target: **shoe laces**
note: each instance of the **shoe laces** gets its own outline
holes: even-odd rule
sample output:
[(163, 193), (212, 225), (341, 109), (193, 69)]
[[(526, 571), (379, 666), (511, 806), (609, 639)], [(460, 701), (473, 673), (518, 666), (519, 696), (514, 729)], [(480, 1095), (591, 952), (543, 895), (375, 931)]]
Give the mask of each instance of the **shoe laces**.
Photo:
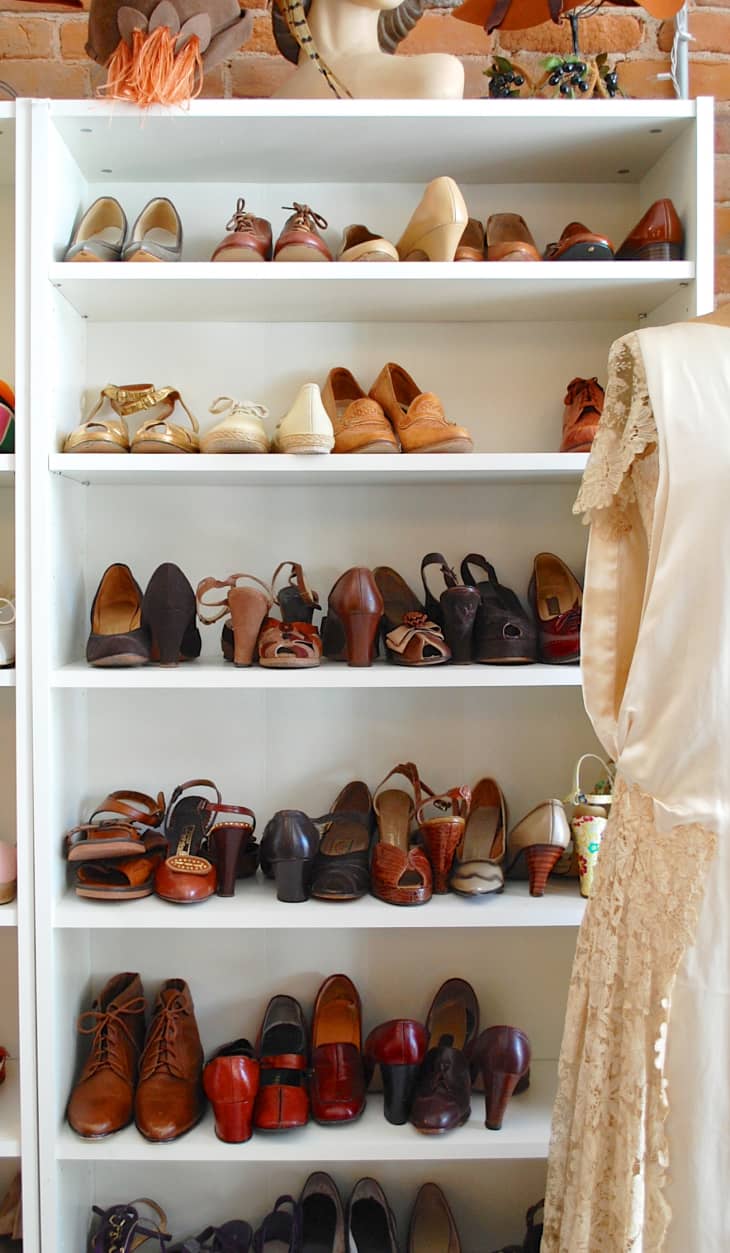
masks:
[(553, 619), (552, 626), (556, 633), (564, 633), (573, 632), (579, 629), (581, 624), (581, 607), (577, 600), (571, 609), (557, 616)]
[(232, 232), (242, 232), (256, 229), (256, 219), (250, 212), (245, 210), (245, 199), (239, 198), (236, 205), (236, 209), (229, 220), (225, 229)]
[(261, 420), (267, 417), (269, 412), (266, 406), (250, 400), (239, 401), (227, 396), (220, 396), (213, 401), (209, 408), (209, 412), (216, 415), (225, 414), (232, 416), (241, 416)]
[(144, 1012), (145, 1002), (143, 997), (136, 997), (119, 1006), (114, 1006), (105, 1011), (89, 1010), (81, 1014), (78, 1021), (78, 1030), (81, 1035), (93, 1035), (88, 1078), (105, 1068), (109, 1068), (122, 1080), (127, 1081), (129, 1077), (128, 1070), (122, 1051), (123, 1036), (127, 1039), (137, 1055), (138, 1049), (128, 1018)]
[(174, 1078), (184, 1079), (185, 1075), (176, 1056), (176, 1044), (179, 1033), (180, 1020), (188, 1015), (188, 1010), (184, 1001), (178, 996), (158, 1009), (151, 1025), (140, 1067), (140, 1078), (145, 1079), (158, 1072), (165, 1071)]
[(293, 219), (290, 225), (294, 228), (313, 231), (316, 226), (323, 230), (328, 228), (328, 222), (320, 215), (312, 210), (310, 206), (293, 202), (292, 206), (281, 206), (285, 211), (293, 211), (294, 215)]

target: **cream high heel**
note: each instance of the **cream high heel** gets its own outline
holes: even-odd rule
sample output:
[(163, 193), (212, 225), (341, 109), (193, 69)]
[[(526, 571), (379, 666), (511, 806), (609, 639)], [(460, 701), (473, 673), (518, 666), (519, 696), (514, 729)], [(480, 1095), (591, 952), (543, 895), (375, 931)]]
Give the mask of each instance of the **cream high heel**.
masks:
[(453, 179), (443, 176), (429, 183), (401, 238), (396, 246), (401, 261), (453, 261), (468, 219), (468, 210), (461, 191)]

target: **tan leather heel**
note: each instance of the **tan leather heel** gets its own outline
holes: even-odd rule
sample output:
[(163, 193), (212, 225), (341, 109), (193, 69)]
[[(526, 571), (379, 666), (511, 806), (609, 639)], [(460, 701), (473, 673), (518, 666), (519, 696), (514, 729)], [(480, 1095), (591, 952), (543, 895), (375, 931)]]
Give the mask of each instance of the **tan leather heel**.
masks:
[[(253, 662), (259, 633), (273, 602), (271, 590), (265, 583), (253, 576), (243, 573), (235, 573), (223, 581), (210, 577), (201, 581), (196, 592), (199, 620), (206, 624), (213, 624), (227, 615), (222, 631), (221, 644), (224, 658), (241, 667), (250, 666)], [(223, 600), (212, 602), (202, 599), (213, 589), (228, 590)], [(239, 586), (239, 580), (244, 580), (256, 586)], [(205, 614), (203, 610), (214, 609), (213, 614)]]

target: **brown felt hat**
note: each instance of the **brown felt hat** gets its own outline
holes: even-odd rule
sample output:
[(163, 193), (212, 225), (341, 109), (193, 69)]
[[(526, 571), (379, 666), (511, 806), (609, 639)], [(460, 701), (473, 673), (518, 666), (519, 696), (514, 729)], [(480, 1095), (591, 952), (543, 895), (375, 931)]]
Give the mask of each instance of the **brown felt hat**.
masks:
[[(482, 27), (489, 32), (495, 29), (514, 30), (528, 29), (550, 20), (557, 21), (562, 13), (581, 6), (586, 0), (466, 0), (452, 13), (455, 18)], [(644, 0), (640, 5), (631, 0), (607, 0), (623, 7), (642, 7), (653, 17), (664, 19), (672, 18), (681, 9), (683, 0)]]

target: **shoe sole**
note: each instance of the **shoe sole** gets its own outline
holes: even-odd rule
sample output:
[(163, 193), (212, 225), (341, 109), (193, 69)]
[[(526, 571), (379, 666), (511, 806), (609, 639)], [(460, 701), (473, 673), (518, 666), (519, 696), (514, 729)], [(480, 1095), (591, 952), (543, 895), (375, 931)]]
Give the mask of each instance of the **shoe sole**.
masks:
[(328, 454), (334, 446), (334, 437), (330, 435), (304, 434), (298, 434), (280, 437), (277, 441), (277, 450), (283, 453), (314, 454)]
[(89, 665), (96, 668), (122, 668), (136, 666), (140, 666), (148, 664), (148, 658), (143, 658), (136, 654), (120, 654), (98, 660), (88, 662)]
[(433, 445), (416, 448), (412, 450), (407, 450), (406, 455), (413, 454), (456, 453), (469, 453), (473, 451), (473, 442), (469, 439), (451, 439)]

